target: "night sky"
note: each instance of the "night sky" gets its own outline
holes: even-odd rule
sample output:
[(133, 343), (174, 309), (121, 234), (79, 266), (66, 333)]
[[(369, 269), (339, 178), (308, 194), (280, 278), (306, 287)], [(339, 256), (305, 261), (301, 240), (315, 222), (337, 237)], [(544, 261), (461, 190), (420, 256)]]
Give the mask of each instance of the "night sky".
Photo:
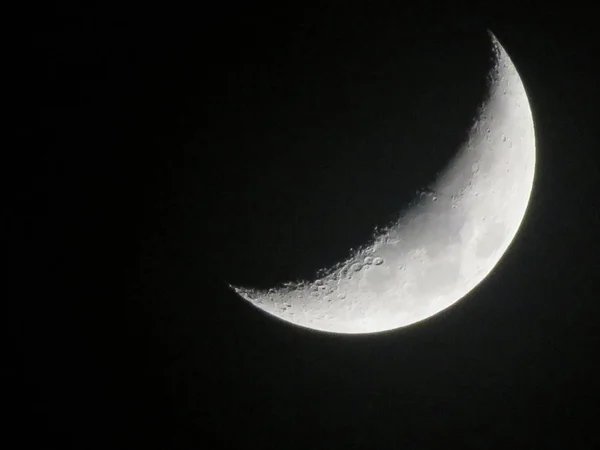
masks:
[[(5, 252), (9, 260), (5, 313), (8, 428), (6, 448), (72, 449), (275, 449), (524, 448), (591, 449), (600, 446), (595, 417), (600, 417), (599, 258), (596, 248), (600, 226), (598, 131), (600, 37), (590, 12), (524, 2), (457, 8), (432, 3), (428, 6), (307, 8), (287, 6), (273, 9), (227, 4), (205, 10), (53, 6), (19, 15), (8, 64), (11, 122), (18, 139), (5, 150)], [(536, 178), (528, 210), (517, 237), (490, 276), (460, 302), (418, 325), (374, 335), (350, 336), (317, 333), (273, 319), (240, 299), (227, 286), (227, 282), (258, 287), (312, 277), (364, 243), (376, 227), (385, 227), (444, 166), (464, 139), (483, 95), (491, 54), (486, 29), (492, 30), (511, 57), (527, 89), (536, 129), (537, 151)]]

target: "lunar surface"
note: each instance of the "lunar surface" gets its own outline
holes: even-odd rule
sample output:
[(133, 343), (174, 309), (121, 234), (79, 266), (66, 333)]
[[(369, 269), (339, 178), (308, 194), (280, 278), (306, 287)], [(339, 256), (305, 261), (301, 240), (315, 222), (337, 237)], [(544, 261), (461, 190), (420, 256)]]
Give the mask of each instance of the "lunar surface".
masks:
[(267, 290), (230, 286), (242, 297), (261, 310), (295, 325), (322, 331), (340, 333), (373, 333), (402, 327), (425, 319), (447, 308), (465, 296), (489, 274), (510, 245), (524, 217), (533, 184), (535, 161), (535, 141), (533, 120), (524, 86), (510, 58), (495, 37), (490, 33), (494, 64), (489, 76), (488, 93), (478, 111), (468, 138), (451, 162), (427, 191), (421, 192), (395, 223), (374, 236), (372, 240), (345, 260), (327, 270), (317, 280), (289, 283)]

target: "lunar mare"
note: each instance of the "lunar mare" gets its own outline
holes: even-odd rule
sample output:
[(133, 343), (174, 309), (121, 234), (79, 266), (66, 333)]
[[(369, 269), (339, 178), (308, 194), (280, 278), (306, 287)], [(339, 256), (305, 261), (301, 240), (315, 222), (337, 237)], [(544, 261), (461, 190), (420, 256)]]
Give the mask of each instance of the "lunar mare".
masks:
[(524, 87), (513, 63), (496, 38), (490, 33), (495, 62), (489, 76), (488, 94), (477, 113), (477, 118), (464, 145), (429, 190), (420, 194), (394, 224), (381, 231), (366, 245), (358, 250), (348, 259), (323, 272), (320, 278), (311, 282), (293, 282), (267, 291), (230, 286), (253, 305), (274, 316), (296, 325), (322, 331), (341, 333), (372, 333), (403, 327), (425, 319), (447, 308), (465, 296), (492, 271), (513, 240), (525, 214), (533, 185), (535, 162), (535, 140), (533, 119)]

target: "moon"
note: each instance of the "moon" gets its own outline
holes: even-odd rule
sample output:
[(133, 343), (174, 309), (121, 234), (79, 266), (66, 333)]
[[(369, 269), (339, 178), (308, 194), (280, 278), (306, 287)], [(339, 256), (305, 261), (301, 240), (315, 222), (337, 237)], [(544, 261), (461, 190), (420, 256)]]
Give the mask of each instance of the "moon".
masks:
[(396, 222), (373, 235), (371, 241), (353, 252), (349, 258), (322, 272), (320, 278), (309, 281), (296, 281), (265, 290), (230, 286), (243, 298), (264, 312), (295, 325), (325, 332), (352, 334), (381, 332), (410, 325), (428, 318), (453, 305), (481, 283), (497, 264), (514, 238), (524, 217), (533, 186), (535, 163), (535, 138), (533, 118), (524, 86), (512, 61), (495, 36), (489, 32), (493, 54), (493, 66), (489, 74), (486, 98), (479, 107), (468, 137), (453, 159), (428, 189), (417, 194), (413, 203), (400, 214)]

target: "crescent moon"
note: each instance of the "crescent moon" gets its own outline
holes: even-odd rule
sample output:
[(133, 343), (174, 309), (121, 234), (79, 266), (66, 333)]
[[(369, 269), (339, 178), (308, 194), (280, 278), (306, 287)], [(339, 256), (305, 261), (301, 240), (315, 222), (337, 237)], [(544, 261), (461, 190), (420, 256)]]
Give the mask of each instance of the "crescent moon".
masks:
[(468, 138), (429, 190), (421, 194), (394, 224), (381, 231), (367, 244), (311, 282), (295, 282), (267, 290), (231, 286), (239, 295), (264, 312), (295, 325), (325, 332), (354, 334), (380, 332), (410, 325), (434, 315), (456, 303), (480, 283), (494, 268), (513, 240), (524, 217), (533, 186), (535, 163), (535, 138), (533, 118), (524, 86), (511, 59), (493, 34), (489, 32), (492, 43), (494, 65), (490, 72), (487, 96), (479, 108)]

